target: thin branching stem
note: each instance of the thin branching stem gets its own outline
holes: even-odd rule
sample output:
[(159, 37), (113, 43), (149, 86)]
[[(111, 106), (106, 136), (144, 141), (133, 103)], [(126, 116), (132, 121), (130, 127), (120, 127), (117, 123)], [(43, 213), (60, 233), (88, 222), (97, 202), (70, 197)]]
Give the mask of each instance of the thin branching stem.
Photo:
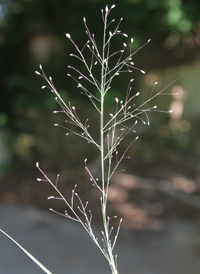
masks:
[[(135, 54), (151, 41), (150, 39), (136, 50), (132, 51), (133, 38), (130, 39), (130, 50), (126, 51), (127, 45), (124, 41), (122, 49), (115, 52), (111, 52), (111, 44), (116, 35), (121, 35), (127, 39), (128, 35), (120, 31), (119, 28), (123, 18), (121, 18), (115, 27), (111, 28), (115, 20), (108, 20), (108, 16), (115, 5), (113, 5), (109, 8), (108, 6), (101, 10), (103, 23), (103, 38), (101, 48), (96, 42), (95, 35), (91, 33), (84, 16), (83, 20), (85, 27), (88, 40), (81, 49), (76, 44), (69, 33), (65, 35), (75, 47), (77, 54), (69, 54), (85, 64), (86, 71), (86, 75), (73, 66), (67, 67), (79, 76), (67, 75), (77, 82), (77, 87), (82, 89), (82, 94), (86, 95), (99, 114), (99, 140), (96, 140), (89, 131), (88, 119), (84, 122), (79, 118), (79, 114), (69, 101), (66, 105), (54, 85), (51, 77), (47, 78), (41, 66), (40, 67), (41, 72), (35, 72), (44, 78), (49, 85), (41, 88), (49, 88), (56, 97), (56, 100), (61, 107), (61, 111), (55, 111), (64, 113), (68, 116), (65, 122), (69, 124), (69, 127), (60, 126), (67, 130), (70, 134), (74, 134), (84, 139), (98, 148), (100, 155), (101, 176), (100, 180), (96, 179), (90, 170), (85, 159), (85, 169), (89, 176), (91, 183), (100, 193), (100, 198), (103, 224), (102, 237), (102, 246), (95, 236), (92, 227), (92, 213), (88, 208), (88, 202), (83, 203), (80, 196), (76, 191), (76, 185), (72, 191), (71, 200), (69, 204), (58, 188), (58, 175), (54, 185), (41, 169), (36, 165), (45, 178), (40, 181), (45, 181), (50, 183), (56, 191), (59, 197), (50, 196), (49, 199), (54, 199), (63, 200), (70, 212), (60, 213), (52, 209), (51, 211), (80, 223), (88, 233), (108, 261), (112, 274), (118, 274), (117, 263), (117, 256), (113, 252), (120, 230), (122, 220), (121, 218), (113, 240), (111, 239), (114, 229), (110, 225), (111, 220), (117, 216), (110, 218), (107, 214), (107, 204), (109, 191), (109, 187), (113, 174), (119, 172), (118, 168), (123, 159), (127, 158), (126, 154), (131, 145), (138, 139), (138, 136), (133, 138), (133, 140), (119, 156), (118, 151), (118, 147), (128, 134), (135, 134), (135, 128), (137, 121), (141, 121), (145, 124), (150, 124), (148, 113), (154, 111), (171, 113), (171, 111), (157, 110), (157, 106), (145, 106), (149, 103), (157, 96), (167, 94), (162, 92), (170, 86), (173, 82), (160, 91), (154, 94), (154, 89), (157, 82), (154, 83), (148, 99), (136, 107), (134, 101), (140, 93), (132, 94), (132, 83), (134, 79), (131, 78), (128, 84), (124, 101), (115, 98), (116, 107), (115, 113), (111, 113), (108, 120), (105, 114), (105, 97), (111, 88), (111, 84), (116, 77), (122, 73), (132, 73), (132, 70), (137, 70), (144, 74), (146, 72), (136, 66), (132, 60)], [(81, 83), (86, 80), (100, 94), (96, 95)], [(89, 50), (91, 57), (88, 62), (85, 58), (85, 50)], [(74, 210), (74, 202), (75, 196), (79, 203), (78, 207)], [(95, 75), (99, 68), (99, 75)], [(130, 120), (134, 121), (130, 126)], [(96, 70), (92, 69), (97, 65)], [(69, 128), (71, 124), (74, 128)], [(115, 55), (117, 62), (113, 57)], [(81, 134), (77, 129), (81, 130)]]

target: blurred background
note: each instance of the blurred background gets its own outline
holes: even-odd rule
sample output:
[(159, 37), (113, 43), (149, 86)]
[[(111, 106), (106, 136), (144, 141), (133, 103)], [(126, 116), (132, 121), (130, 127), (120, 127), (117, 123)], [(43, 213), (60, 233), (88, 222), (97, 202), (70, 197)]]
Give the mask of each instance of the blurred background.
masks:
[[(97, 41), (101, 43), (103, 26), (100, 10), (107, 5), (111, 6), (114, 1), (82, 0), (18, 0), (0, 0), (0, 90), (1, 94), (0, 107), (0, 201), (9, 203), (31, 204), (40, 208), (52, 207), (52, 201), (47, 201), (47, 197), (53, 194), (52, 188), (47, 184), (35, 181), (40, 175), (35, 165), (38, 160), (41, 167), (53, 181), (60, 172), (60, 188), (68, 198), (74, 185), (78, 183), (78, 192), (83, 199), (88, 199), (97, 217), (96, 208), (99, 204), (96, 194), (91, 187), (83, 162), (86, 157), (92, 170), (98, 174), (99, 164), (98, 151), (77, 137), (70, 135), (66, 138), (64, 129), (52, 126), (56, 123), (63, 124), (65, 117), (60, 114), (53, 114), (53, 110), (60, 110), (52, 93), (47, 90), (41, 90), (41, 86), (45, 84), (44, 80), (35, 74), (41, 63), (46, 74), (53, 77), (54, 84), (65, 100), (73, 103), (83, 121), (89, 117), (91, 132), (94, 136), (98, 136), (97, 115), (87, 99), (81, 95), (74, 81), (67, 76), (69, 64), (81, 69), (82, 64), (68, 55), (75, 52), (73, 46), (64, 34), (70, 33), (76, 44), (82, 46), (87, 40), (82, 19), (86, 16), (88, 24)], [(198, 0), (116, 0), (116, 8), (110, 13), (110, 19), (123, 20), (120, 29), (135, 39), (133, 46), (135, 50), (151, 38), (151, 42), (136, 54), (133, 59), (136, 66), (146, 71), (145, 76), (138, 71), (133, 71), (133, 93), (141, 92), (140, 100), (145, 100), (151, 92), (153, 84), (158, 81), (155, 89), (156, 93), (175, 80), (177, 81), (167, 88), (167, 93), (179, 93), (175, 96), (158, 96), (153, 104), (162, 110), (173, 109), (173, 113), (150, 113), (151, 126), (144, 126), (141, 122), (136, 129), (140, 137), (130, 148), (128, 154), (132, 157), (121, 164), (126, 172), (116, 174), (112, 181), (109, 198), (110, 212), (124, 218), (123, 226), (136, 230), (159, 230), (164, 219), (175, 218), (199, 222), (200, 196), (200, 128), (199, 83), (200, 61), (200, 4)], [(126, 91), (128, 77), (123, 75), (115, 83), (107, 99), (106, 106), (112, 110), (115, 106), (113, 102), (115, 97), (123, 98)], [(112, 51), (120, 48), (125, 39), (112, 44)], [(135, 136), (130, 136), (121, 148), (122, 152)], [(63, 204), (53, 203), (56, 209), (64, 209)]]
[[(46, 197), (53, 190), (47, 185), (36, 182), (35, 178), (39, 175), (34, 163), (38, 160), (42, 168), (54, 178), (57, 173), (61, 173), (60, 186), (69, 189), (79, 181), (79, 190), (86, 194), (90, 188), (87, 175), (82, 164), (86, 156), (94, 169), (98, 169), (98, 153), (93, 147), (77, 137), (71, 135), (66, 138), (66, 130), (52, 126), (56, 123), (64, 124), (65, 116), (53, 114), (53, 110), (60, 110), (52, 95), (48, 90), (40, 90), (45, 81), (33, 72), (42, 64), (47, 76), (52, 76), (56, 87), (66, 101), (70, 101), (76, 106), (83, 121), (89, 117), (92, 134), (98, 136), (97, 116), (86, 97), (81, 95), (75, 82), (67, 76), (69, 64), (81, 69), (82, 64), (68, 55), (75, 52), (73, 46), (65, 36), (66, 31), (70, 33), (77, 44), (81, 47), (87, 40), (82, 19), (85, 15), (90, 31), (95, 33), (97, 41), (101, 43), (102, 29), (101, 9), (107, 4), (112, 5), (112, 1), (58, 1), (26, 0), (22, 1), (0, 0), (0, 84), (1, 95), (0, 106), (0, 199), (7, 202), (16, 201), (32, 203), (46, 207)], [(145, 75), (133, 70), (133, 92), (140, 92), (142, 101), (148, 98), (154, 82), (158, 81), (155, 93), (176, 80), (167, 90), (168, 93), (179, 93), (175, 96), (158, 96), (152, 104), (163, 110), (174, 109), (172, 114), (154, 113), (150, 115), (151, 126), (138, 125), (136, 130), (140, 138), (128, 151), (132, 159), (123, 162), (122, 167), (127, 171), (117, 177), (121, 182), (128, 179), (126, 194), (120, 189), (126, 187), (113, 185), (113, 193), (110, 198), (114, 203), (116, 199), (122, 202), (129, 202), (145, 211), (151, 206), (152, 211), (147, 214), (166, 215), (180, 209), (185, 213), (191, 213), (189, 209), (185, 211), (186, 200), (194, 202), (191, 195), (198, 194), (200, 179), (199, 175), (200, 163), (199, 114), (200, 116), (199, 97), (200, 38), (200, 6), (198, 1), (164, 0), (125, 0), (116, 2), (116, 7), (110, 15), (110, 19), (124, 18), (120, 29), (134, 39), (133, 49), (137, 49), (151, 37), (151, 42), (134, 56), (136, 66), (146, 71)], [(128, 76), (124, 74), (115, 81), (106, 103), (109, 110), (114, 107), (113, 102), (115, 97), (123, 98), (127, 87)], [(150, 178), (155, 181), (144, 185), (134, 182), (141, 179), (133, 176)], [(171, 204), (172, 194), (173, 189), (173, 200), (180, 201), (183, 195), (183, 207), (175, 207)], [(119, 49), (124, 41), (117, 41), (112, 46), (113, 51)], [(122, 147), (122, 151), (135, 136), (130, 136)], [(195, 208), (199, 207), (198, 201)]]

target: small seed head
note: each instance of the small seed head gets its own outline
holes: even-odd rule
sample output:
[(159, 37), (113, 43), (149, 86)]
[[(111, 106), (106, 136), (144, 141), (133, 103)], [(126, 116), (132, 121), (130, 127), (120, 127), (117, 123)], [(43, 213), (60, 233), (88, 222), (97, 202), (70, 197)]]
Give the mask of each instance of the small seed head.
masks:
[(66, 33), (66, 37), (70, 39), (71, 37), (72, 36), (68, 33)]
[[(54, 199), (56, 197), (52, 196), (50, 196), (46, 199), (51, 200), (49, 199)], [(50, 208), (50, 210), (51, 210), (51, 209)]]

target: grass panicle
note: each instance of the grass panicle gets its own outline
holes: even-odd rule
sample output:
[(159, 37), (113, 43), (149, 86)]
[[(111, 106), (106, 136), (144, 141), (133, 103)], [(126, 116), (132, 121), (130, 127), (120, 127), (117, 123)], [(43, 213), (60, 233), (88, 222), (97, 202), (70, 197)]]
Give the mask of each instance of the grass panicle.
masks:
[[(122, 17), (117, 24), (114, 19), (110, 20), (109, 17), (111, 11), (116, 5), (112, 5), (110, 8), (107, 6), (101, 10), (103, 25), (103, 37), (101, 45), (97, 45), (95, 35), (91, 33), (85, 17), (83, 18), (87, 39), (86, 43), (80, 48), (75, 42), (69, 33), (66, 33), (66, 37), (71, 41), (77, 53), (70, 53), (71, 57), (77, 59), (84, 64), (86, 73), (81, 71), (73, 66), (67, 66), (71, 73), (66, 74), (75, 81), (82, 94), (86, 95), (89, 100), (99, 115), (99, 138), (96, 140), (92, 135), (92, 131), (89, 126), (89, 118), (84, 121), (79, 117), (75, 106), (69, 102), (65, 103), (53, 83), (52, 77), (47, 77), (43, 70), (42, 65), (39, 66), (40, 70), (35, 73), (44, 78), (47, 84), (41, 88), (49, 88), (61, 109), (53, 113), (63, 113), (67, 116), (65, 122), (66, 126), (55, 124), (55, 126), (61, 126), (67, 131), (66, 135), (70, 134), (74, 134), (84, 139), (89, 143), (94, 145), (98, 149), (101, 156), (101, 178), (95, 178), (88, 166), (86, 158), (84, 162), (85, 168), (89, 176), (92, 186), (98, 189), (100, 193), (100, 203), (102, 215), (103, 229), (101, 232), (102, 236), (101, 240), (97, 239), (92, 228), (92, 214), (88, 202), (84, 203), (77, 192), (76, 184), (72, 190), (70, 203), (68, 202), (60, 191), (58, 182), (59, 176), (58, 174), (54, 184), (40, 167), (38, 162), (36, 165), (42, 176), (42, 179), (38, 178), (37, 180), (47, 182), (56, 190), (58, 196), (51, 196), (47, 199), (61, 200), (66, 204), (66, 209), (64, 213), (58, 212), (51, 208), (50, 210), (55, 213), (72, 220), (80, 223), (87, 232), (107, 260), (109, 264), (112, 274), (118, 274), (117, 261), (117, 256), (114, 252), (114, 248), (119, 234), (122, 219), (119, 220), (119, 225), (115, 231), (111, 225), (112, 220), (118, 216), (111, 217), (107, 215), (107, 201), (110, 181), (114, 173), (118, 172), (119, 166), (123, 159), (127, 157), (127, 152), (130, 146), (138, 140), (135, 128), (138, 122), (142, 122), (143, 124), (150, 125), (149, 113), (154, 111), (170, 113), (171, 111), (162, 111), (157, 109), (157, 106), (149, 106), (152, 100), (159, 95), (168, 95), (164, 92), (169, 85), (155, 94), (156, 81), (154, 84), (147, 100), (137, 107), (135, 99), (140, 96), (139, 92), (135, 93), (131, 90), (134, 79), (130, 77), (123, 101), (116, 97), (114, 100), (115, 108), (114, 112), (106, 116), (105, 104), (106, 96), (110, 89), (114, 79), (123, 73), (128, 73), (131, 75), (134, 70), (138, 70), (145, 75), (145, 71), (135, 66), (133, 59), (135, 54), (150, 42), (150, 39), (135, 51), (133, 51), (133, 47), (134, 39), (128, 37), (128, 35), (120, 30), (120, 26), (123, 19)], [(132, 141), (120, 156), (118, 152), (118, 147), (124, 139), (130, 133), (135, 135)], [(122, 42), (120, 51), (112, 52), (111, 45), (114, 41), (115, 37), (120, 35), (125, 41)], [(90, 59), (86, 58), (86, 51), (90, 51)], [(77, 199), (79, 206), (74, 206), (74, 199)], [(94, 87), (88, 90), (88, 83)], [(98, 93), (97, 95), (93, 93), (94, 88)]]

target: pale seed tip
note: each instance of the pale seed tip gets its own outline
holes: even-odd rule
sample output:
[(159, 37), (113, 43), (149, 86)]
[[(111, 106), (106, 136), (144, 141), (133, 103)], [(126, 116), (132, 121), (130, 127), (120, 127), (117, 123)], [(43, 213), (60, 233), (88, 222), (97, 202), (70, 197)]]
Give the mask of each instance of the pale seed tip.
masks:
[(115, 4), (114, 3), (111, 7), (111, 9), (115, 8)]
[(66, 37), (70, 39), (71, 37), (72, 36), (68, 33), (66, 33)]
[[(49, 196), (47, 199), (49, 200), (50, 199), (54, 199), (54, 196)], [(53, 209), (48, 209), (51, 210)]]
[(83, 21), (86, 22), (86, 18), (84, 17), (83, 16)]
[(42, 71), (42, 65), (40, 63), (39, 67)]
[(173, 111), (174, 110), (169, 110), (169, 113), (172, 113)]
[(157, 82), (153, 83), (156, 85), (159, 83)]
[(41, 181), (43, 179), (37, 178), (37, 181)]
[(141, 72), (141, 73), (145, 74), (145, 71), (144, 70), (140, 70)]
[(36, 167), (39, 167), (39, 162), (36, 162)]
[(134, 38), (131, 38), (131, 43), (135, 42), (134, 41)]
[(41, 74), (37, 71), (34, 72), (38, 75), (39, 75)]

